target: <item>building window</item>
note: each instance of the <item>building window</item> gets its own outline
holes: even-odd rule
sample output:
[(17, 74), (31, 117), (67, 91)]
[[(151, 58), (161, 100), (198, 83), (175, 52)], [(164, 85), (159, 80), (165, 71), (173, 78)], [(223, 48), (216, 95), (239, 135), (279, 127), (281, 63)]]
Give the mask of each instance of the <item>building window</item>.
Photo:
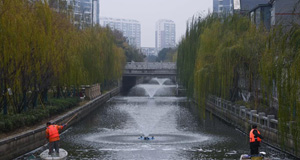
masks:
[(222, 12), (223, 11), (223, 7), (219, 7), (219, 12)]

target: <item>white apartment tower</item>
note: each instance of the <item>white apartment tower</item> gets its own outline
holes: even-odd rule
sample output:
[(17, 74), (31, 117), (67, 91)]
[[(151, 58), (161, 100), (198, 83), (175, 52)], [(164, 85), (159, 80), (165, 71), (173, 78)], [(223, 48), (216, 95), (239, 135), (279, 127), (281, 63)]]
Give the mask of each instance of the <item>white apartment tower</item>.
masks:
[(175, 39), (176, 35), (175, 34), (176, 29), (175, 27), (175, 23), (171, 20), (164, 20), (164, 19), (156, 22), (155, 40), (155, 47), (158, 53), (161, 49), (166, 48), (171, 48), (175, 47), (176, 44)]
[(141, 26), (140, 22), (136, 20), (124, 19), (117, 19), (113, 18), (101, 17), (100, 24), (100, 25), (105, 27), (107, 26), (111, 28), (113, 30), (115, 29), (120, 31), (122, 32), (124, 37), (126, 37), (129, 44), (134, 47), (139, 48), (141, 47)]
[(96, 24), (100, 24), (100, 0), (91, 0), (94, 2), (92, 4), (93, 8), (92, 6), (93, 10), (93, 22), (94, 20), (93, 24), (95, 25)]

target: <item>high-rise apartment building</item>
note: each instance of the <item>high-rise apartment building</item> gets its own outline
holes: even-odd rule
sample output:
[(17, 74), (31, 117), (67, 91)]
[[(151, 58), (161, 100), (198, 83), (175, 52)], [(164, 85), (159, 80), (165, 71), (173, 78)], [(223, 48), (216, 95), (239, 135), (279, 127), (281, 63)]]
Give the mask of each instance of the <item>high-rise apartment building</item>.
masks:
[(234, 5), (234, 1), (232, 0), (213, 0), (213, 12), (216, 13), (233, 13)]
[(67, 0), (68, 4), (72, 9), (74, 14), (74, 24), (80, 28), (84, 28), (85, 26), (89, 26), (97, 24), (99, 24), (100, 20), (100, 0)]
[(73, 22), (75, 26), (79, 26), (81, 21), (82, 13), (80, 9), (81, 4), (80, 0), (68, 0), (68, 4), (73, 11)]
[(93, 6), (92, 4), (93, 8), (93, 17), (94, 15), (93, 20), (94, 21), (93, 24), (100, 24), (100, 0), (93, 0)]
[(141, 26), (140, 22), (136, 20), (124, 19), (117, 19), (113, 18), (101, 17), (100, 24), (100, 25), (105, 27), (107, 26), (111, 28), (113, 30), (115, 29), (122, 32), (124, 37), (126, 37), (129, 44), (132, 46), (139, 48), (141, 47)]
[(155, 40), (155, 47), (158, 52), (162, 49), (165, 48), (171, 48), (175, 47), (176, 44), (175, 39), (176, 36), (175, 31), (176, 33), (175, 23), (171, 20), (164, 20), (164, 19), (156, 22)]
[(80, 6), (82, 14), (82, 20), (81, 20), (84, 26), (85, 25), (91, 25), (92, 23), (92, 0), (81, 0)]

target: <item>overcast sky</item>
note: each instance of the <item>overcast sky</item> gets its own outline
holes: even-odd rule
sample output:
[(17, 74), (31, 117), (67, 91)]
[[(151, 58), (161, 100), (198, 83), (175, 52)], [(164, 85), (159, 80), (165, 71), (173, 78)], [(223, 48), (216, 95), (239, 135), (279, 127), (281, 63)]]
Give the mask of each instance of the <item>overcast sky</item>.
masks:
[(130, 19), (138, 20), (141, 24), (141, 37), (142, 41), (141, 46), (144, 47), (155, 47), (155, 23), (160, 19), (169, 19), (174, 21), (176, 25), (176, 43), (178, 43), (185, 32), (186, 28), (186, 23), (189, 18), (196, 14), (207, 15), (208, 11), (212, 12), (212, 6), (213, 0), (100, 0), (100, 16), (103, 17), (119, 18)]

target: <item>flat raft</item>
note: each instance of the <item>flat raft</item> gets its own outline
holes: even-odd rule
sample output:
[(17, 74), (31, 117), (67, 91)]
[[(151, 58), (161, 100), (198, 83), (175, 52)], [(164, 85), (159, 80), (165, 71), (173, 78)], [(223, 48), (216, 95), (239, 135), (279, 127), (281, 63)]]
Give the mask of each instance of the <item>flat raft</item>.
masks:
[(260, 154), (255, 156), (251, 156), (247, 154), (242, 154), (240, 158), (240, 160), (271, 160), (269, 158), (265, 157), (266, 153), (264, 152), (260, 152)]
[(56, 154), (55, 152), (50, 155), (49, 154), (48, 155), (49, 151), (48, 149), (44, 151), (40, 154), (41, 159), (44, 160), (66, 160), (68, 155), (68, 152), (65, 150), (61, 148), (59, 150), (59, 154)]

